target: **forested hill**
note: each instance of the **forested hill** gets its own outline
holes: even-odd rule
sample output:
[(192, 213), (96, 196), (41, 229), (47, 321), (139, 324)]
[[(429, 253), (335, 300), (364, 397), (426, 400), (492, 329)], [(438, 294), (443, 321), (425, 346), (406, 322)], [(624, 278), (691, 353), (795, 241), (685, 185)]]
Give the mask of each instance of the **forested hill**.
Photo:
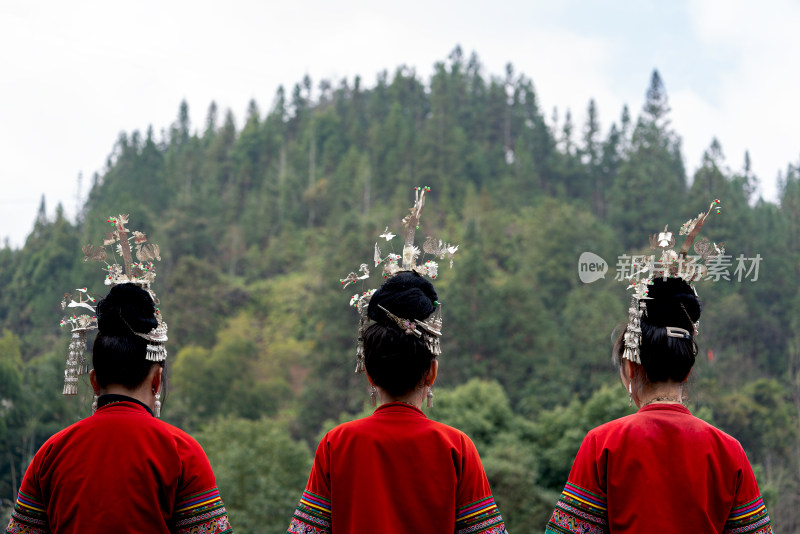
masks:
[[(731, 171), (714, 139), (693, 177), (686, 176), (679, 133), (671, 130), (668, 97), (657, 71), (652, 74), (644, 107), (633, 117), (626, 108), (606, 133), (601, 132), (594, 103), (589, 101), (586, 124), (573, 124), (569, 113), (556, 123), (545, 121), (532, 81), (509, 66), (503, 75), (486, 77), (476, 56), (464, 58), (458, 48), (425, 79), (406, 67), (380, 75), (372, 87), (355, 80), (313, 82), (308, 76), (288, 93), (280, 88), (266, 113), (251, 101), (243, 128), (211, 103), (204, 125), (190, 125), (188, 106), (181, 105), (176, 122), (158, 136), (152, 131), (121, 134), (102, 174), (97, 174), (78, 221), (46, 217), (44, 207), (22, 250), (1, 249), (0, 341), (0, 498), (7, 507), (31, 454), (49, 435), (89, 412), (87, 385), (79, 398), (63, 400), (60, 387), (69, 335), (59, 328), (61, 295), (83, 285), (97, 296), (106, 292), (97, 263), (84, 263), (81, 245), (101, 243), (109, 215), (130, 213), (129, 228), (143, 231), (162, 251), (155, 288), (170, 329), (169, 392), (163, 417), (195, 433), (207, 449), (238, 532), (283, 532), (305, 482), (310, 455), (321, 430), (364, 410), (366, 399), (364, 376), (353, 375), (357, 319), (338, 280), (372, 258), (377, 237), (386, 227), (398, 234), (417, 185), (431, 186), (418, 237), (432, 235), (460, 245), (452, 270), (442, 261), (437, 287), (444, 307), (445, 327), (436, 405), (429, 414), (468, 432), (478, 446), (510, 532), (542, 531), (584, 433), (592, 426), (631, 412), (610, 362), (610, 332), (627, 318), (628, 294), (616, 275), (624, 254), (649, 253), (648, 236), (669, 224), (673, 232), (719, 197), (723, 208), (702, 230), (711, 241), (724, 241), (731, 265), (697, 287), (705, 307), (700, 327), (700, 356), (693, 374), (690, 409), (739, 438), (754, 463), (778, 532), (800, 532), (799, 450), (800, 370), (798, 271), (800, 264), (800, 169), (790, 164), (781, 181), (778, 205), (752, 198), (757, 182), (743, 153), (741, 170)], [(578, 257), (591, 251), (609, 262), (606, 278), (584, 285), (578, 276)]]

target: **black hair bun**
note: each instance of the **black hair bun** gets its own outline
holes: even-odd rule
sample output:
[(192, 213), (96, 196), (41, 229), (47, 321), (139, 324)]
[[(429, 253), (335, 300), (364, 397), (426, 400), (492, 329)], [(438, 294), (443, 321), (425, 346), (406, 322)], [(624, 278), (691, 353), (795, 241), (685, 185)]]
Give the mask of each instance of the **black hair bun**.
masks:
[(653, 326), (664, 327), (668, 326), (679, 327), (692, 331), (692, 324), (699, 320), (701, 312), (700, 303), (691, 286), (681, 278), (655, 278), (648, 291), (649, 299), (645, 299), (647, 307), (647, 315), (642, 319)]
[(381, 306), (395, 315), (402, 318), (412, 320), (416, 319), (423, 320), (429, 317), (435, 309), (434, 303), (438, 298), (432, 283), (413, 271), (405, 271), (399, 273), (386, 281), (371, 297), (368, 309), (368, 316), (379, 323), (387, 325), (391, 321), (379, 306)]
[(155, 304), (149, 292), (131, 283), (114, 285), (104, 299), (99, 301), (96, 310), (99, 332), (105, 335), (114, 336), (131, 335), (131, 330), (140, 333), (146, 333), (159, 326), (155, 313)]

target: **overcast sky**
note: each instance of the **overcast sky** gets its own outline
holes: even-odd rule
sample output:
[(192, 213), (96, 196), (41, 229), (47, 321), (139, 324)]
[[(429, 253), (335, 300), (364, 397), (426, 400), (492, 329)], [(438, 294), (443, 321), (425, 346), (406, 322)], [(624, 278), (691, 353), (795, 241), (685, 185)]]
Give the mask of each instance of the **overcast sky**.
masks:
[(795, 0), (742, 1), (738, 0), (539, 0), (362, 2), (238, 0), (141, 0), (123, 3), (104, 0), (0, 0), (0, 240), (8, 236), (13, 247), (21, 246), (31, 229), (43, 193), (50, 217), (60, 201), (71, 218), (78, 202), (78, 174), (83, 173), (83, 198), (94, 173), (101, 171), (120, 131), (165, 129), (175, 120), (181, 99), (188, 100), (193, 127), (201, 127), (211, 100), (233, 111), (240, 125), (249, 101), (255, 98), (263, 114), (271, 107), (275, 91), (282, 83), (288, 90), (307, 73), (316, 85), (322, 78), (337, 82), (358, 75), (371, 88), (379, 71), (405, 65), (414, 67), (419, 77), (427, 82), (437, 61), (443, 60), (458, 43), (467, 55), (475, 50), (485, 67), (485, 76), (501, 76), (507, 63), (533, 80), (546, 119), (570, 109), (577, 128), (582, 127), (588, 102), (594, 97), (604, 131), (619, 118), (624, 103), (638, 117), (653, 68), (658, 68), (668, 93), (674, 130), (682, 137), (685, 162), (690, 178), (714, 136), (720, 140), (729, 167), (739, 171), (748, 149), (765, 198), (775, 201), (777, 173), (800, 161), (800, 99), (796, 96), (800, 82), (800, 4)]

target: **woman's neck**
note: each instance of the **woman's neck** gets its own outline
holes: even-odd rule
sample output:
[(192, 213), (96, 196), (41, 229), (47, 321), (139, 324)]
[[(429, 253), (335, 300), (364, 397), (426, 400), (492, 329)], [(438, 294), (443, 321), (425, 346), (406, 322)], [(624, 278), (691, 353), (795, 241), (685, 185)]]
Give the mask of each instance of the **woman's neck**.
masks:
[(637, 405), (641, 407), (651, 404), (683, 404), (683, 383), (670, 381), (667, 382), (645, 385), (638, 396)]
[(425, 397), (426, 389), (425, 387), (417, 388), (402, 396), (392, 396), (386, 391), (379, 387), (377, 388), (380, 404), (384, 404), (394, 402), (398, 402), (408, 404), (421, 410)]
[(99, 395), (111, 394), (122, 395), (136, 399), (152, 409), (154, 408), (155, 396), (147, 387), (148, 385), (146, 380), (145, 382), (135, 389), (131, 389), (119, 384), (110, 384), (99, 391)]

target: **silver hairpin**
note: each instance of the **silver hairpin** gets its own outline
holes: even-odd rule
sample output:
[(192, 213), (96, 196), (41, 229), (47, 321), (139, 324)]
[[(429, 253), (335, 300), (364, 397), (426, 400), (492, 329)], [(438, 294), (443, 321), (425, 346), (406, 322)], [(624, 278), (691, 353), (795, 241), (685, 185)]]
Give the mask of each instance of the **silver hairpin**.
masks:
[(386, 313), (389, 318), (393, 321), (399, 326), (401, 330), (404, 330), (406, 334), (413, 334), (418, 337), (422, 337), (422, 334), (416, 327), (415, 321), (410, 320), (402, 318), (394, 314), (385, 308), (381, 305), (377, 306)]
[(682, 328), (666, 326), (667, 336), (672, 337), (688, 339), (692, 339), (691, 338), (690, 332)]

